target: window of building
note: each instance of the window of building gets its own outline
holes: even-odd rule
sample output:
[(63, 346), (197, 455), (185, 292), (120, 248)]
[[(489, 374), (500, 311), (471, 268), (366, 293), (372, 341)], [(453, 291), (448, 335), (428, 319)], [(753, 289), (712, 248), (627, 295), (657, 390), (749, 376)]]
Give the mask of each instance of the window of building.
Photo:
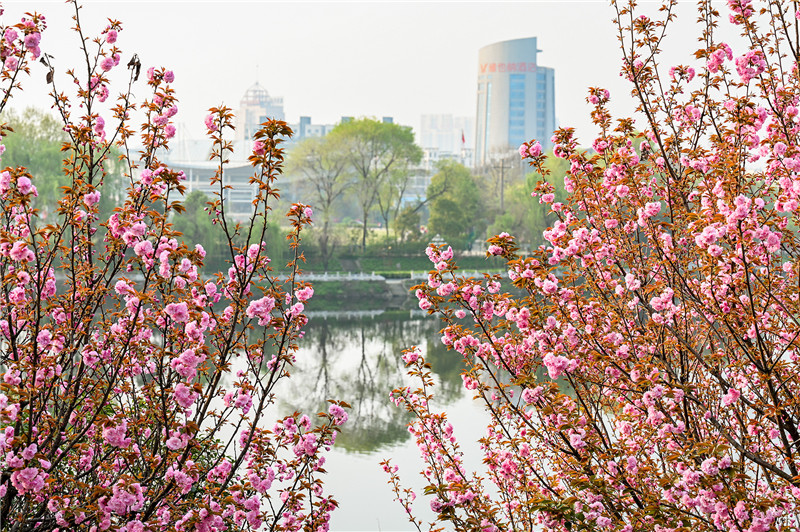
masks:
[(510, 145), (518, 145), (525, 141), (525, 74), (509, 74), (509, 112), (508, 135), (508, 141)]
[(491, 112), (491, 92), (492, 86), (491, 82), (487, 82), (486, 84), (484, 121), (483, 126), (484, 126), (482, 134), (483, 142), (482, 151), (483, 149), (482, 159), (486, 157), (488, 153), (488, 147), (490, 142), (489, 135), (489, 128)]

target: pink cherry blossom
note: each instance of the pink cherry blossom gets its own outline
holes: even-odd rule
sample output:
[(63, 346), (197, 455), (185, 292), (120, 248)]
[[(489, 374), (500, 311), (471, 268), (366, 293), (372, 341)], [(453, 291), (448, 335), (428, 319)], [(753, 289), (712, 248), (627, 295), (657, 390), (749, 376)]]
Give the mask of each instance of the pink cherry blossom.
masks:
[(103, 439), (111, 446), (122, 448), (128, 448), (131, 444), (131, 438), (126, 437), (127, 427), (127, 420), (123, 420), (117, 425), (109, 426), (104, 428), (102, 432)]
[(100, 63), (100, 67), (105, 71), (109, 71), (113, 68), (114, 64), (114, 60), (113, 57), (106, 57), (102, 59)]
[(275, 306), (275, 302), (274, 298), (268, 296), (257, 300), (252, 301), (248, 306), (245, 313), (248, 318), (258, 318), (259, 325), (266, 325), (271, 318), (271, 311)]
[(295, 294), (298, 300), (304, 302), (308, 300), (313, 296), (314, 292), (313, 287), (308, 286), (298, 290)]
[(165, 306), (164, 311), (171, 319), (177, 322), (185, 322), (189, 320), (188, 306), (186, 302), (182, 302), (178, 303), (171, 303)]
[(11, 482), (21, 496), (27, 493), (35, 493), (40, 491), (44, 488), (47, 475), (44, 471), (34, 467), (29, 467), (15, 471), (11, 475)]
[(184, 408), (189, 408), (193, 404), (196, 399), (198, 394), (194, 392), (187, 386), (183, 383), (178, 383), (175, 387), (174, 393), (175, 399), (178, 404)]

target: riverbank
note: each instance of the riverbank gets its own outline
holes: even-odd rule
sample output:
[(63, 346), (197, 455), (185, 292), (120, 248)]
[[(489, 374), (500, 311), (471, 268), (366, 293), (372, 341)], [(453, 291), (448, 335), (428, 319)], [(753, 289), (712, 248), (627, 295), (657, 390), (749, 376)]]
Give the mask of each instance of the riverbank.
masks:
[[(396, 272), (373, 272), (369, 274), (324, 273), (322, 274), (310, 273), (302, 275), (301, 279), (306, 280), (314, 286), (314, 297), (309, 306), (309, 310), (373, 310), (377, 309), (398, 310), (412, 310), (417, 308), (417, 301), (412, 292), (414, 286), (427, 281), (429, 271)], [(461, 275), (483, 278), (483, 271), (460, 271)], [(499, 270), (486, 272), (489, 273), (499, 273), (505, 277), (505, 271)]]
[(383, 309), (409, 309), (414, 308), (410, 290), (412, 286), (420, 282), (411, 279), (399, 280), (338, 280), (334, 278), (328, 280), (313, 280), (314, 296), (307, 306), (308, 310), (329, 310), (352, 309), (364, 310)]

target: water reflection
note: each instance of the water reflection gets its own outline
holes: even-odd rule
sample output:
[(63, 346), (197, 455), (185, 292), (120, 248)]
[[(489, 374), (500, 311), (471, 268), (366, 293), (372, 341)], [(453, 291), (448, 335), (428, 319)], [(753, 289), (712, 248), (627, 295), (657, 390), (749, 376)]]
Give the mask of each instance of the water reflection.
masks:
[[(393, 501), (386, 475), (379, 466), (380, 460), (391, 457), (404, 473), (404, 484), (422, 494), (423, 480), (416, 472), (424, 467), (415, 444), (405, 428), (411, 415), (390, 403), (388, 395), (391, 390), (409, 383), (400, 355), (405, 348), (415, 345), (422, 350), (431, 366), (436, 385), (433, 409), (446, 409), (465, 451), (465, 463), (468, 468), (480, 468), (481, 456), (477, 440), (484, 434), (486, 423), (482, 406), (465, 393), (461, 378), (463, 363), (460, 355), (440, 344), (440, 320), (422, 313), (405, 311), (367, 311), (363, 312), (311, 312), (291, 378), (280, 382), (277, 394), (279, 414), (284, 415), (296, 410), (309, 413), (327, 409), (326, 398), (346, 400), (352, 405), (349, 421), (345, 425), (326, 464), (327, 474), (324, 480), (328, 490), (339, 501), (339, 507), (332, 517), (331, 530), (335, 532), (409, 530), (409, 524), (399, 505)], [(433, 518), (426, 502), (421, 500), (415, 510), (424, 520)]]
[[(339, 437), (326, 465), (325, 485), (339, 502), (339, 507), (332, 517), (331, 530), (335, 532), (410, 530), (408, 522), (386, 483), (388, 479), (379, 466), (381, 459), (390, 458), (401, 468), (404, 485), (422, 495), (424, 482), (417, 472), (424, 467), (415, 444), (405, 428), (411, 416), (388, 400), (388, 391), (409, 383), (400, 355), (405, 348), (415, 345), (422, 350), (431, 366), (436, 386), (433, 407), (435, 411), (445, 410), (464, 452), (464, 463), (467, 470), (482, 470), (482, 453), (478, 441), (485, 433), (488, 417), (481, 401), (472, 401), (472, 392), (464, 391), (461, 376), (464, 365), (459, 353), (447, 350), (440, 340), (441, 321), (422, 313), (405, 311), (309, 312), (309, 321), (291, 378), (281, 382), (276, 395), (281, 416), (297, 410), (308, 413), (326, 410), (328, 398), (345, 400), (351, 404), (350, 418)], [(420, 497), (414, 511), (423, 520), (433, 519), (426, 500)], [(558, 381), (563, 390), (569, 394), (567, 381)], [(537, 374), (541, 380), (547, 381), (543, 367)]]
[(344, 399), (351, 404), (350, 419), (337, 441), (337, 449), (353, 453), (370, 453), (395, 446), (408, 438), (406, 426), (411, 415), (389, 403), (388, 392), (406, 381), (404, 364), (400, 358), (402, 350), (415, 344), (427, 353), (434, 372), (438, 377), (440, 405), (457, 399), (461, 392), (461, 361), (457, 354), (447, 351), (438, 340), (439, 322), (434, 318), (410, 315), (408, 311), (389, 312), (351, 313), (338, 317), (329, 313), (318, 315), (311, 314), (292, 375), (279, 399), (281, 410), (287, 413), (296, 410), (311, 412), (327, 409), (326, 398)]

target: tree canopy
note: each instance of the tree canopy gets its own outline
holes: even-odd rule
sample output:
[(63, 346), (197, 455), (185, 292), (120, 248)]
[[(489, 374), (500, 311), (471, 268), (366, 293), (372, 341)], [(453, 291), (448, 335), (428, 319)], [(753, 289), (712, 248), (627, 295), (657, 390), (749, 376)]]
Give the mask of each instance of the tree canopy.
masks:
[(553, 185), (555, 202), (563, 202), (566, 198), (566, 193), (564, 189), (564, 179), (569, 169), (569, 163), (562, 159), (555, 157), (550, 153), (544, 164), (546, 176), (536, 171), (527, 174), (523, 182), (513, 184), (505, 192), (505, 209), (497, 214), (487, 231), (489, 235), (495, 235), (502, 232), (506, 232), (514, 235), (518, 242), (528, 244), (534, 248), (544, 243), (543, 232), (557, 221), (557, 217), (550, 210), (550, 205), (541, 201), (539, 197), (532, 197), (531, 193), (540, 181), (545, 180)]
[(319, 227), (317, 239), (320, 249), (320, 257), (323, 267), (327, 270), (329, 261), (334, 250), (334, 246), (331, 237), (331, 218), (335, 205), (354, 184), (354, 173), (350, 165), (343, 142), (340, 138), (312, 137), (304, 140), (291, 151), (287, 172), (299, 181), (301, 190), (316, 210), (317, 223)]
[(61, 152), (62, 145), (67, 139), (63, 126), (52, 114), (33, 107), (28, 107), (22, 111), (10, 110), (5, 111), (2, 117), (10, 131), (3, 141), (6, 151), (3, 155), (3, 165), (14, 167), (25, 167), (33, 175), (37, 177), (38, 198), (36, 203), (52, 210), (61, 196), (61, 187), (67, 184), (62, 168), (62, 160), (64, 156)]
[(431, 236), (438, 234), (452, 245), (462, 248), (470, 244), (483, 229), (481, 218), (474, 213), (481, 212), (482, 204), (482, 195), (475, 178), (469, 170), (459, 163), (449, 160), (439, 161), (438, 171), (432, 178), (427, 193), (428, 197), (435, 198), (429, 203), (430, 215), (428, 223), (428, 231)]
[[(403, 126), (368, 118), (363, 118), (338, 124), (325, 138), (330, 142), (335, 143), (342, 148), (355, 177), (355, 190), (362, 217), (362, 225), (361, 248), (365, 249), (369, 215), (383, 193), (383, 201), (385, 205), (393, 205), (401, 199), (395, 194), (396, 190), (403, 187), (409, 176), (408, 169), (409, 165), (419, 162), (422, 156), (422, 151), (415, 143), (412, 129), (408, 126)], [(389, 222), (387, 215), (385, 222)]]

